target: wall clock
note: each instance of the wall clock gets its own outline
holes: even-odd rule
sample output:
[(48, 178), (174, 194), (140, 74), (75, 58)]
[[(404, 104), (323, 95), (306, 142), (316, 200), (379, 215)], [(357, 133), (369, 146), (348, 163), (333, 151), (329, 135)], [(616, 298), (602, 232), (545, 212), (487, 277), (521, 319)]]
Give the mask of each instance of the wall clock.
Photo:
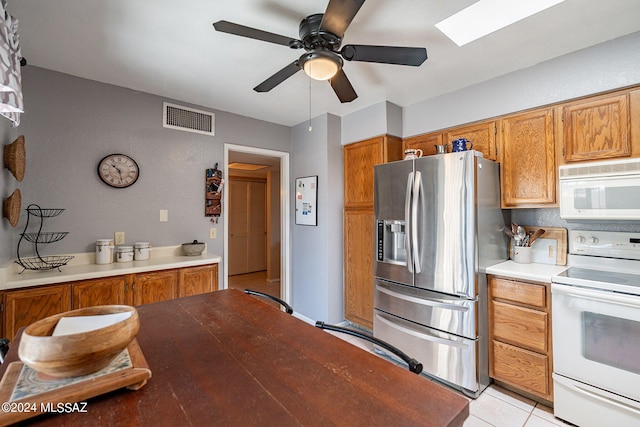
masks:
[(103, 182), (112, 187), (117, 188), (125, 188), (134, 184), (137, 180), (139, 176), (139, 167), (133, 158), (123, 154), (110, 154), (101, 159), (98, 165), (97, 170), (99, 176)]

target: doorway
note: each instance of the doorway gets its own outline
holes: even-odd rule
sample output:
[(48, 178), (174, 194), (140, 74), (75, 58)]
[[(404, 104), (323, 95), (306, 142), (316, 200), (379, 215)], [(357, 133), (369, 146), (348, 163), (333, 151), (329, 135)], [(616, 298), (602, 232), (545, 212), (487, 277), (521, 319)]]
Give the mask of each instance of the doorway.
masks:
[(289, 210), (289, 153), (251, 147), (225, 144), (224, 154), (225, 162), (224, 177), (225, 181), (224, 202), (224, 233), (225, 237), (223, 262), (225, 271), (223, 288), (254, 289), (290, 301), (289, 279), (290, 275)]

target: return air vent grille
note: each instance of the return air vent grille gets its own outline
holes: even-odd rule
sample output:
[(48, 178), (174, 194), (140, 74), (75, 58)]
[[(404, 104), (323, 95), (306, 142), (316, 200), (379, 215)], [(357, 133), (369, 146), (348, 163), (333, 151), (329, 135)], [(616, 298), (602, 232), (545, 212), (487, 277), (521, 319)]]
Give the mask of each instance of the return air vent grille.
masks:
[(163, 102), (163, 127), (214, 136), (215, 115), (213, 113), (177, 105)]
[(592, 177), (608, 176), (631, 175), (640, 175), (640, 158), (605, 161), (586, 163), (578, 165), (564, 165), (559, 167), (560, 180), (564, 179)]

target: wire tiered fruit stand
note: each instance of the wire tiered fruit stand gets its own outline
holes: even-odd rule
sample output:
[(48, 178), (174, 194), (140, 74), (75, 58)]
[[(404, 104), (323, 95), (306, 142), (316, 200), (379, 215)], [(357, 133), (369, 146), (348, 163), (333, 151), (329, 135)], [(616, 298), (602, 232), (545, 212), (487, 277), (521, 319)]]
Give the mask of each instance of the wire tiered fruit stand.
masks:
[[(17, 248), (17, 254), (18, 258), (15, 262), (24, 268), (21, 273), (27, 270), (37, 270), (41, 271), (57, 269), (61, 272), (60, 267), (65, 265), (74, 257), (69, 255), (55, 256), (40, 256), (39, 245), (53, 243), (62, 240), (69, 232), (42, 232), (44, 219), (59, 216), (65, 209), (44, 209), (35, 204), (30, 204), (26, 209), (28, 214), (24, 230), (19, 240)], [(23, 241), (33, 242), (36, 256), (24, 258), (20, 255), (20, 249)], [(39, 227), (37, 232), (27, 232), (30, 221), (32, 217), (39, 218), (40, 222)]]

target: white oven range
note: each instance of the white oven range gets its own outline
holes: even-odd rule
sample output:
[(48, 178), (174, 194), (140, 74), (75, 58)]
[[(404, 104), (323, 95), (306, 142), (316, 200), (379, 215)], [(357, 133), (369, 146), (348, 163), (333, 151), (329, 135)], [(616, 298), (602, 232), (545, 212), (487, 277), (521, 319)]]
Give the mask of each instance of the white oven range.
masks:
[(630, 426), (640, 426), (640, 233), (589, 231), (569, 230), (569, 269), (552, 278), (552, 319), (554, 379), (554, 416), (583, 427), (611, 425)]

